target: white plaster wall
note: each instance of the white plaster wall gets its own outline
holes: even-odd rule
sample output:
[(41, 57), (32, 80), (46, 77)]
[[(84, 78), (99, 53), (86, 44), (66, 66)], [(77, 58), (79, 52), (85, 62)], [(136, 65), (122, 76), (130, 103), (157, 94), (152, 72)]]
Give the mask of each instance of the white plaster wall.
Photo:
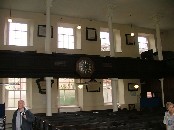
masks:
[(165, 51), (173, 51), (174, 49), (174, 28), (173, 30), (163, 31), (161, 34), (161, 38), (162, 40), (161, 39), (162, 46), (162, 50)]
[[(40, 94), (36, 83), (35, 80), (37, 79), (33, 79), (32, 94), (32, 99), (33, 97), (32, 104), (32, 111), (35, 113), (46, 113), (46, 94)], [(52, 106), (52, 113), (56, 113), (58, 112), (57, 99), (57, 90), (56, 83), (57, 82), (53, 83), (52, 90), (51, 88), (52, 104), (51, 102)]]
[[(103, 93), (102, 89), (100, 92), (87, 92), (87, 90), (85, 89), (83, 89), (83, 110), (85, 111), (94, 110), (98, 110), (103, 109), (104, 105)], [(97, 87), (96, 89), (98, 89)]]
[[(136, 105), (136, 109), (139, 109), (139, 104), (140, 104), (139, 100), (139, 96), (141, 92), (141, 87), (140, 80), (138, 79), (124, 79), (124, 83), (125, 89), (124, 94), (125, 98), (124, 96), (125, 100), (125, 104), (122, 104), (122, 108), (128, 108), (128, 104), (135, 104)], [(137, 83), (139, 86), (138, 91), (128, 91), (128, 83)]]

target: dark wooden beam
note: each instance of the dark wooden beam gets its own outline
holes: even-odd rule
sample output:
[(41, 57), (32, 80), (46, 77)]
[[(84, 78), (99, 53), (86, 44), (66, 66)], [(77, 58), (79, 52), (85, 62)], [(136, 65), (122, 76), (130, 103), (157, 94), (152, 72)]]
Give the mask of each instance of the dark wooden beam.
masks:
[(36, 78), (45, 77), (76, 78), (84, 78), (84, 77), (79, 75), (76, 71), (76, 62), (82, 57), (88, 57), (94, 62), (95, 70), (91, 77), (85, 77), (86, 78), (120, 78), (124, 79), (155, 78), (161, 78), (165, 75), (164, 72), (165, 65), (163, 61), (151, 60), (143, 60), (139, 58), (122, 57), (118, 58), (114, 57), (101, 57), (97, 55), (72, 54), (64, 54), (58, 53), (48, 54), (32, 52), (26, 52), (6, 51), (0, 51), (0, 77), (21, 77)]

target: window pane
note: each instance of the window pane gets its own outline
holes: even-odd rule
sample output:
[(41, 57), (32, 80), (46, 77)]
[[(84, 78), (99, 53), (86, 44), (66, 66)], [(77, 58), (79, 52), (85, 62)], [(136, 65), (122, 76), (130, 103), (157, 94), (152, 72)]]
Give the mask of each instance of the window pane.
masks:
[(26, 78), (21, 78), (21, 82), (26, 82)]
[(59, 89), (75, 89), (74, 79), (64, 78), (60, 78), (59, 81)]
[(75, 90), (65, 90), (65, 96), (68, 97), (75, 97)]
[(14, 91), (9, 91), (8, 94), (8, 98), (14, 98)]
[(65, 35), (62, 40), (63, 40), (64, 46), (64, 48), (68, 48), (69, 44), (69, 37), (66, 35)]
[(9, 26), (9, 30), (16, 30), (16, 26), (14, 25), (17, 23), (10, 23)]
[(8, 99), (8, 107), (14, 107), (15, 106), (14, 99)]
[(59, 93), (60, 101), (60, 105), (75, 105), (76, 101), (75, 95), (76, 97), (75, 93), (76, 89), (75, 91), (75, 86), (74, 79), (64, 78), (60, 78), (59, 81)]
[(66, 97), (65, 102), (64, 104), (67, 105), (71, 105), (75, 104), (75, 97)]
[(73, 28), (64, 28), (64, 33), (68, 35), (73, 35)]
[(74, 49), (74, 29), (72, 28), (58, 27), (58, 48), (61, 48)]
[(58, 38), (59, 43), (60, 42), (63, 41), (64, 37), (64, 35), (60, 35), (59, 33)]
[(58, 42), (58, 48), (64, 48), (63, 43), (64, 42)]
[(103, 94), (104, 102), (105, 104), (108, 100), (106, 99), (108, 99), (108, 95), (107, 90), (106, 88), (103, 88)]
[(27, 32), (23, 32), (22, 34), (21, 32), (21, 38), (19, 38), (20, 40), (20, 44), (18, 45), (23, 46), (27, 46)]
[(60, 90), (60, 94), (59, 92), (60, 96), (60, 97), (64, 97), (64, 90)]
[(64, 83), (59, 83), (59, 89), (68, 89), (68, 84)]
[(19, 23), (9, 23), (9, 45), (23, 46), (27, 46), (27, 36), (28, 34), (27, 35), (28, 31), (27, 33), (28, 29), (27, 24)]
[(64, 105), (65, 104), (64, 97), (60, 97), (60, 105)]
[(64, 28), (62, 27), (58, 27), (58, 34), (63, 34), (63, 32)]
[[(8, 78), (8, 81), (10, 85), (7, 87), (6, 88), (7, 92), (8, 90), (8, 100), (7, 98), (8, 102), (8, 107), (10, 107), (17, 108), (18, 106), (18, 101), (21, 99), (25, 101), (26, 104), (26, 78), (21, 78), (23, 79), (17, 78)], [(12, 102), (13, 102), (13, 104), (9, 104)], [(14, 85), (17, 84), (19, 85)], [(12, 90), (14, 91), (11, 91)], [(27, 107), (27, 104), (26, 105)]]
[(143, 52), (148, 51), (148, 41), (146, 37), (138, 37), (139, 49), (139, 54), (141, 54)]
[(20, 99), (20, 91), (15, 91), (15, 98), (16, 98)]
[(21, 83), (21, 90), (26, 90), (26, 83)]
[(103, 93), (104, 103), (111, 103), (112, 101), (112, 93), (111, 80), (105, 79), (103, 79)]
[(20, 78), (15, 78), (15, 82), (18, 83), (20, 83)]
[(13, 78), (8, 78), (8, 82), (10, 83), (14, 83), (15, 81), (15, 79)]
[(25, 31), (26, 33), (27, 29), (27, 24), (21, 24), (21, 30)]
[(109, 34), (108, 32), (100, 32), (101, 46), (101, 51), (110, 51), (110, 47)]

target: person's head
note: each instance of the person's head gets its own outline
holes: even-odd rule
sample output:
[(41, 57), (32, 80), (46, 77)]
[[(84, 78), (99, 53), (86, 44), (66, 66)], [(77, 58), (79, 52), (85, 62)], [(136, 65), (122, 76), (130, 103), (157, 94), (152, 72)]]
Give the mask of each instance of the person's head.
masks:
[(20, 109), (24, 108), (25, 104), (26, 103), (22, 100), (19, 100), (18, 103), (18, 109)]
[(174, 112), (174, 104), (170, 102), (167, 102), (166, 105), (166, 109), (170, 112)]

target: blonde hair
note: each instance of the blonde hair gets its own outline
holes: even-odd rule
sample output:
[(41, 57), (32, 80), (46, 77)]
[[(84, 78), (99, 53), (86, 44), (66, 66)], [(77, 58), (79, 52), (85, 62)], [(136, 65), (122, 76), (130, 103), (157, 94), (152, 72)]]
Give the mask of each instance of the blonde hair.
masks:
[(174, 104), (172, 102), (168, 102), (166, 103), (166, 107), (168, 110), (169, 106), (173, 105), (174, 107)]

